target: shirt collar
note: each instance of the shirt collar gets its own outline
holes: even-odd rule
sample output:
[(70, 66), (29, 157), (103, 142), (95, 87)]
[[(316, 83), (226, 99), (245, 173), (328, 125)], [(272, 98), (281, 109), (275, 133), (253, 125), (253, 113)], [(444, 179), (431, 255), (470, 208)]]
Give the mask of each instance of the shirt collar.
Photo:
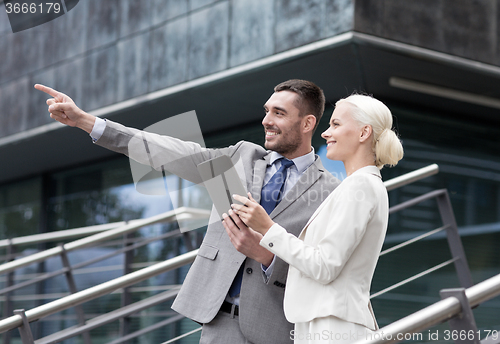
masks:
[[(313, 147), (311, 147), (311, 152), (308, 153), (302, 156), (292, 159), (293, 162), (299, 173), (300, 174), (304, 172), (310, 165), (314, 163), (315, 159), (315, 151)], [(274, 151), (272, 151), (270, 157), (269, 164), (272, 165), (279, 159), (284, 157), (280, 154)]]

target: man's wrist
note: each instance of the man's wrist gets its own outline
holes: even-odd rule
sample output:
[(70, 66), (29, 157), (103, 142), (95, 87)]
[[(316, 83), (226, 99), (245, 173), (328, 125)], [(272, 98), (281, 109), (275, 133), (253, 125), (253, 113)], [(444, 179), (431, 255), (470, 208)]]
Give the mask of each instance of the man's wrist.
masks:
[(95, 123), (96, 119), (96, 117), (87, 113), (83, 111), (82, 110), (82, 114), (80, 120), (77, 125), (77, 127), (85, 131), (90, 134), (91, 133)]
[(268, 267), (270, 266), (274, 258), (274, 254), (266, 250), (268, 252), (269, 256), (263, 258), (261, 262), (262, 265), (267, 268)]

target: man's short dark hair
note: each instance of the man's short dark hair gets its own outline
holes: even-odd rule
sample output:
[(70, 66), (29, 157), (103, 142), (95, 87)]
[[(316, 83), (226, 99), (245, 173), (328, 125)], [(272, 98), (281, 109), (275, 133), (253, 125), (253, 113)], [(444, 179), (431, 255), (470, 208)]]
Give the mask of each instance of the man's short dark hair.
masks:
[(292, 79), (277, 85), (274, 89), (275, 92), (286, 91), (290, 91), (299, 95), (299, 103), (295, 105), (301, 110), (300, 115), (302, 117), (309, 114), (315, 115), (316, 123), (314, 130), (316, 130), (325, 108), (325, 97), (322, 89), (312, 82), (306, 80)]

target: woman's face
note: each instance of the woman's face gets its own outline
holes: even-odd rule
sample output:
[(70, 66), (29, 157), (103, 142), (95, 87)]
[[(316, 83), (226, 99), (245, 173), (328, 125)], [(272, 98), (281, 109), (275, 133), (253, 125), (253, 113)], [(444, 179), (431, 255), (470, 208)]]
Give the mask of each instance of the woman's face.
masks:
[(332, 115), (330, 122), (330, 127), (320, 135), (326, 140), (327, 146), (327, 158), (331, 160), (339, 160), (344, 162), (356, 152), (360, 145), (361, 125), (354, 120), (351, 115), (351, 111), (354, 105), (344, 102), (337, 105)]

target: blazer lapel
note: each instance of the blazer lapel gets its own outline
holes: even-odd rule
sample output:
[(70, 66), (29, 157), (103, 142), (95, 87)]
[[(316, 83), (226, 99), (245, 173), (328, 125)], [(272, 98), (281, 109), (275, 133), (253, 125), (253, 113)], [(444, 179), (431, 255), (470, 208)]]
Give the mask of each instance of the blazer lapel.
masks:
[(273, 211), (271, 212), (270, 217), (273, 218), (283, 211), (294, 202), (308, 190), (320, 177), (324, 170), (322, 163), (318, 156), (316, 154), (316, 159), (314, 163), (309, 166), (296, 183), (293, 187), (283, 198), (283, 199)]
[(259, 203), (261, 199), (261, 190), (263, 186), (266, 170), (270, 160), (270, 152), (267, 155), (260, 159), (255, 162), (255, 164), (253, 176), (252, 187), (250, 191), (254, 199)]

